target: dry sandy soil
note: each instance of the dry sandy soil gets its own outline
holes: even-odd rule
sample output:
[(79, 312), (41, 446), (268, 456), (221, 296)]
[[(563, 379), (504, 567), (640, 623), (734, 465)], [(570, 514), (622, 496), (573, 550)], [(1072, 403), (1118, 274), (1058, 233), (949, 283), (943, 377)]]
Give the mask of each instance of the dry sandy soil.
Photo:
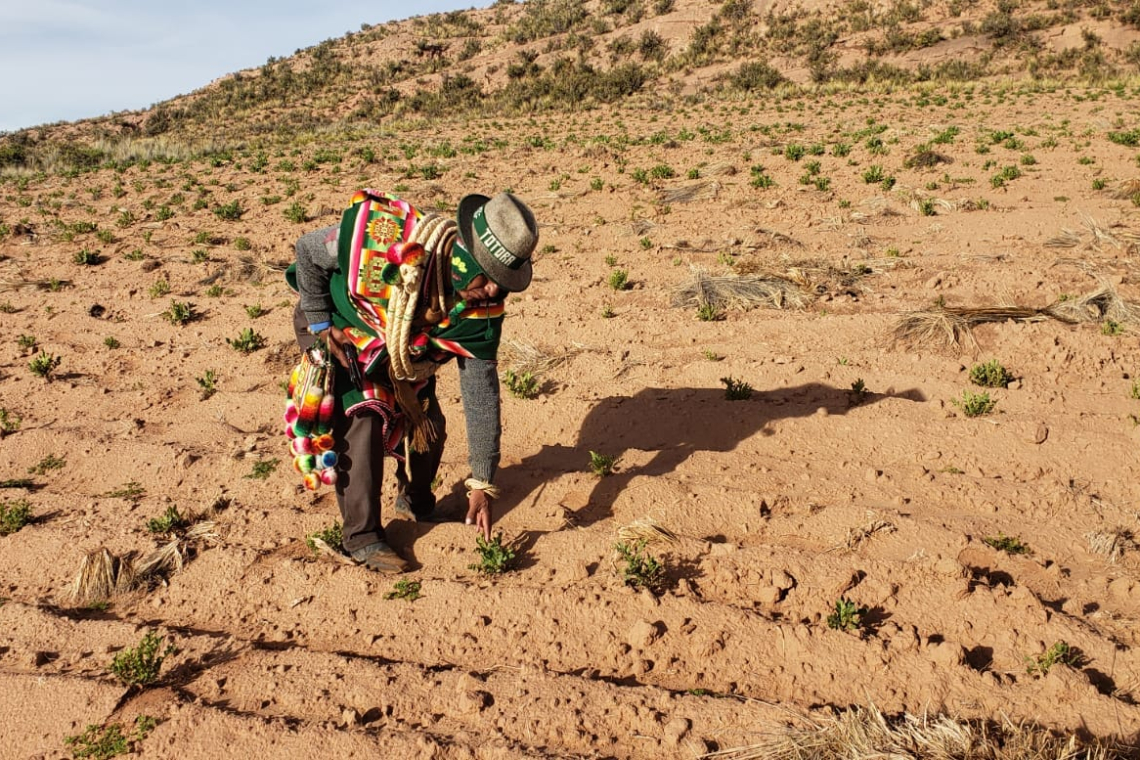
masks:
[[(0, 478), (16, 481), (0, 492), (8, 510), (27, 502), (33, 522), (0, 540), (0, 744), (6, 757), (69, 757), (66, 737), (145, 714), (161, 721), (134, 749), (146, 757), (686, 758), (760, 743), (804, 711), (872, 704), (885, 712), (1035, 722), (1061, 732), (1134, 741), (1140, 730), (1140, 558), (1129, 538), (1137, 526), (1138, 324), (1044, 319), (980, 325), (956, 345), (891, 340), (903, 312), (946, 307), (1043, 306), (1108, 287), (1123, 300), (1137, 301), (1140, 213), (1112, 190), (1139, 174), (1135, 150), (1107, 138), (1131, 127), (1138, 93), (975, 85), (929, 91), (839, 92), (814, 98), (600, 111), (568, 116), (407, 125), (398, 136), (373, 133), (334, 145), (344, 160), (303, 171), (314, 145), (270, 155), (264, 172), (251, 171), (254, 152), (231, 159), (5, 181), (0, 191), (3, 334), (0, 399), (11, 429), (0, 441)], [(543, 228), (533, 287), (509, 302), (507, 368), (530, 346), (555, 359), (537, 399), (503, 398), (504, 439), (495, 527), (521, 546), (517, 569), (492, 579), (476, 574), (473, 530), (459, 523), (415, 524), (394, 516), (390, 481), (381, 499), (391, 541), (415, 561), (418, 600), (386, 599), (395, 580), (309, 552), (304, 538), (339, 518), (331, 492), (306, 493), (288, 464), (281, 383), (297, 357), (289, 323), (294, 299), (280, 273), (300, 232), (333, 223), (355, 187), (395, 188), (420, 205), (452, 209), (463, 193), (511, 188), (534, 206)], [(193, 516), (216, 504), (216, 540), (187, 543), (182, 570), (96, 605), (77, 603), (69, 589), (89, 551), (145, 554), (165, 542), (146, 527), (170, 507)], [(798, 277), (809, 297), (801, 308), (721, 307), (721, 319), (705, 321), (673, 299), (697, 272)], [(668, 568), (660, 594), (626, 586), (614, 550), (619, 528), (648, 516), (678, 537), (647, 547)], [(111, 661), (152, 629), (176, 646), (151, 689), (128, 689), (108, 672)], [(443, 510), (458, 510), (467, 457), (454, 369), (442, 371), (442, 400), (452, 419), (440, 490)], [(1015, 378), (987, 415), (967, 417), (959, 405), (973, 364), (997, 358)], [(831, 630), (826, 621), (840, 597), (868, 610), (857, 631)], [(1040, 675), (1026, 664), (1062, 640), (1081, 655)], [(947, 162), (907, 169), (907, 157), (952, 126), (958, 135), (932, 146)], [(489, 150), (428, 159), (427, 149), (480, 137)], [(198, 318), (180, 327), (163, 318), (173, 300), (192, 304)], [(29, 371), (39, 351), (61, 358), (50, 383)], [(589, 472), (590, 451), (621, 457), (608, 478)], [(245, 355), (229, 345), (250, 327), (266, 345)], [(405, 178), (407, 166), (435, 162), (439, 179)], [(985, 542), (1016, 537), (1031, 552), (1011, 555)], [(751, 398), (730, 401), (722, 378), (749, 385)], [(392, 156), (367, 165), (350, 152), (365, 145)], [(823, 146), (824, 154), (787, 159), (786, 145)], [(64, 235), (56, 221), (97, 223), (97, 230)], [(897, 180), (892, 188), (863, 180), (874, 165)], [(213, 210), (237, 199), (243, 217), (225, 222)], [(283, 211), (296, 200), (309, 212), (305, 224), (288, 221)], [(197, 380), (213, 370), (217, 392), (204, 400)], [(1022, 174), (994, 188), (991, 178), (1010, 165)], [(613, 269), (627, 272), (629, 289), (610, 288)], [(291, 179), (297, 194), (266, 205)], [(80, 250), (98, 252), (96, 264), (76, 263)], [(775, 185), (752, 184), (758, 164)], [(420, 146), (411, 162), (396, 147)]]

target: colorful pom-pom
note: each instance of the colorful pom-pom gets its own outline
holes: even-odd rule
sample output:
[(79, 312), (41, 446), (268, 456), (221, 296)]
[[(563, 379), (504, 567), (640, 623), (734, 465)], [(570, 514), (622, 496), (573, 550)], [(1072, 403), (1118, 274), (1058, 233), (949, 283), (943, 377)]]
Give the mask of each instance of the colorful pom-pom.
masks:
[(294, 439), (296, 435), (291, 424), (287, 424), (285, 430), (285, 434), (287, 438), (291, 440)]
[(293, 423), (299, 417), (299, 412), (295, 404), (290, 400), (286, 405), (284, 418), (287, 423)]
[(294, 454), (301, 455), (311, 454), (314, 453), (311, 439), (307, 437), (295, 437), (292, 442), (291, 447)]
[(335, 467), (338, 460), (338, 455), (332, 451), (325, 451), (315, 456), (317, 469), (326, 469)]
[(315, 437), (313, 440), (313, 445), (316, 451), (322, 452), (331, 450), (335, 443), (332, 435), (327, 433)]
[(314, 455), (308, 454), (296, 456), (293, 461), (295, 470), (303, 475), (313, 471), (316, 466)]
[(312, 491), (317, 490), (321, 484), (321, 477), (315, 472), (310, 472), (305, 474), (303, 480), (305, 488)]
[(335, 469), (331, 468), (320, 470), (319, 476), (322, 483), (326, 485), (334, 485), (337, 481), (337, 473)]

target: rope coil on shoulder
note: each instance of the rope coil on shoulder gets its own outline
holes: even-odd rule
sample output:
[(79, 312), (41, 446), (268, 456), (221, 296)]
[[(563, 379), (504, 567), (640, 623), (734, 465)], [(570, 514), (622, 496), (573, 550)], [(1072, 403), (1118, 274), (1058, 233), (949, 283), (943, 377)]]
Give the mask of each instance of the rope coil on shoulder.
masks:
[(421, 244), (425, 251), (424, 259), (416, 265), (401, 264), (399, 281), (393, 285), (387, 309), (388, 321), (385, 333), (385, 341), (389, 355), (389, 375), (399, 403), (411, 422), (413, 447), (418, 451), (425, 451), (428, 443), (436, 439), (436, 432), (410, 384), (428, 379), (434, 375), (439, 365), (428, 359), (416, 361), (410, 351), (413, 325), (419, 303), (421, 282), (427, 262), (434, 261), (435, 278), (428, 288), (429, 313), (428, 320), (441, 321), (448, 311), (444, 283), (444, 267), (450, 268), (450, 250), (457, 234), (457, 226), (454, 220), (444, 218), (436, 214), (429, 214), (419, 221), (409, 237), (409, 242)]

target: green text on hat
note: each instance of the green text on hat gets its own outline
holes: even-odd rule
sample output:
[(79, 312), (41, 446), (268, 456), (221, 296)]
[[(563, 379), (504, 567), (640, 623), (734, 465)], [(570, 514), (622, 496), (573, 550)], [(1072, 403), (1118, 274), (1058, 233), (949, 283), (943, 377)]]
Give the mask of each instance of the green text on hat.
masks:
[(479, 207), (473, 215), (472, 222), (474, 231), (489, 253), (497, 260), (512, 270), (517, 270), (525, 263), (526, 259), (518, 257), (505, 247), (490, 228), (485, 217), (484, 207)]

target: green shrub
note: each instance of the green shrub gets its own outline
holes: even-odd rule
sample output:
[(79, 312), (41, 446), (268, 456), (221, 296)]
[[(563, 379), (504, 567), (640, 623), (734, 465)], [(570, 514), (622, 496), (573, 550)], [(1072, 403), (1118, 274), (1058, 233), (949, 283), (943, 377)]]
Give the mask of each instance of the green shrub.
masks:
[(61, 357), (57, 355), (52, 355), (43, 350), (29, 362), (29, 368), (33, 374), (44, 379), (46, 381), (50, 382), (53, 374), (58, 368), (61, 362)]
[(481, 534), (476, 537), (478, 562), (469, 566), (469, 569), (475, 570), (486, 575), (495, 575), (504, 573), (512, 568), (516, 560), (516, 551), (511, 547), (502, 545), (502, 535), (500, 531), (491, 541), (487, 541)]
[(608, 476), (612, 473), (620, 457), (605, 454), (591, 450), (589, 453), (590, 459), (589, 467), (592, 473), (599, 478)]
[(233, 349), (246, 354), (251, 353), (265, 346), (266, 342), (265, 338), (248, 327), (243, 329), (237, 338), (232, 340), (227, 337), (226, 341)]
[(1010, 555), (1023, 555), (1032, 554), (1032, 550), (1018, 538), (1007, 536), (1000, 532), (996, 537), (993, 536), (983, 537), (983, 543), (992, 548)]
[(31, 521), (32, 511), (30, 504), (25, 500), (19, 500), (11, 502), (6, 501), (0, 502), (0, 536), (11, 535), (24, 527)]
[(328, 527), (316, 532), (308, 534), (305, 539), (306, 544), (311, 551), (316, 554), (320, 553), (318, 547), (313, 539), (319, 539), (335, 551), (341, 551), (343, 539), (342, 527), (340, 523), (334, 521), (334, 523)]
[(1071, 667), (1079, 667), (1084, 659), (1079, 651), (1062, 640), (1058, 640), (1044, 652), (1034, 657), (1025, 656), (1026, 672), (1030, 675), (1045, 676), (1054, 665), (1061, 664)]
[(232, 202), (218, 206), (214, 209), (214, 213), (217, 218), (224, 221), (236, 221), (240, 220), (244, 212), (239, 200), (233, 200)]
[(540, 381), (530, 372), (525, 372), (520, 375), (512, 369), (508, 369), (504, 374), (504, 383), (511, 394), (516, 398), (530, 400), (536, 398), (540, 391)]
[(966, 417), (975, 417), (987, 414), (993, 411), (997, 402), (990, 397), (988, 393), (976, 393), (966, 390), (960, 399), (951, 399), (952, 403), (960, 409)]
[(859, 629), (864, 623), (864, 619), (869, 611), (866, 607), (858, 607), (854, 601), (842, 597), (835, 602), (834, 611), (826, 619), (828, 627), (833, 630), (852, 631)]
[(725, 399), (730, 401), (751, 399), (753, 392), (753, 388), (747, 382), (731, 377), (723, 377), (719, 381), (726, 386), (725, 393)]
[(986, 363), (973, 365), (969, 374), (970, 381), (978, 386), (994, 388), (1005, 388), (1014, 378), (998, 360), (994, 359)]
[(171, 644), (162, 650), (163, 639), (155, 631), (151, 630), (146, 633), (137, 647), (124, 649), (116, 655), (110, 667), (110, 672), (126, 685), (144, 687), (157, 681), (163, 660), (169, 655), (175, 653), (175, 649)]
[(388, 600), (397, 599), (403, 599), (409, 601), (414, 601), (419, 598), (421, 589), (421, 582), (401, 578), (396, 581), (392, 591), (386, 593), (384, 598)]
[(622, 574), (625, 584), (637, 588), (644, 588), (655, 592), (661, 590), (666, 579), (664, 566), (661, 562), (646, 551), (647, 542), (642, 539), (634, 543), (618, 542), (614, 547), (623, 563)]
[(625, 269), (615, 269), (611, 271), (608, 282), (610, 288), (616, 291), (621, 291), (629, 288), (628, 273)]
[(175, 505), (170, 505), (160, 517), (147, 520), (146, 527), (149, 533), (156, 534), (165, 535), (177, 532), (182, 530), (189, 526), (189, 521), (181, 515)]

